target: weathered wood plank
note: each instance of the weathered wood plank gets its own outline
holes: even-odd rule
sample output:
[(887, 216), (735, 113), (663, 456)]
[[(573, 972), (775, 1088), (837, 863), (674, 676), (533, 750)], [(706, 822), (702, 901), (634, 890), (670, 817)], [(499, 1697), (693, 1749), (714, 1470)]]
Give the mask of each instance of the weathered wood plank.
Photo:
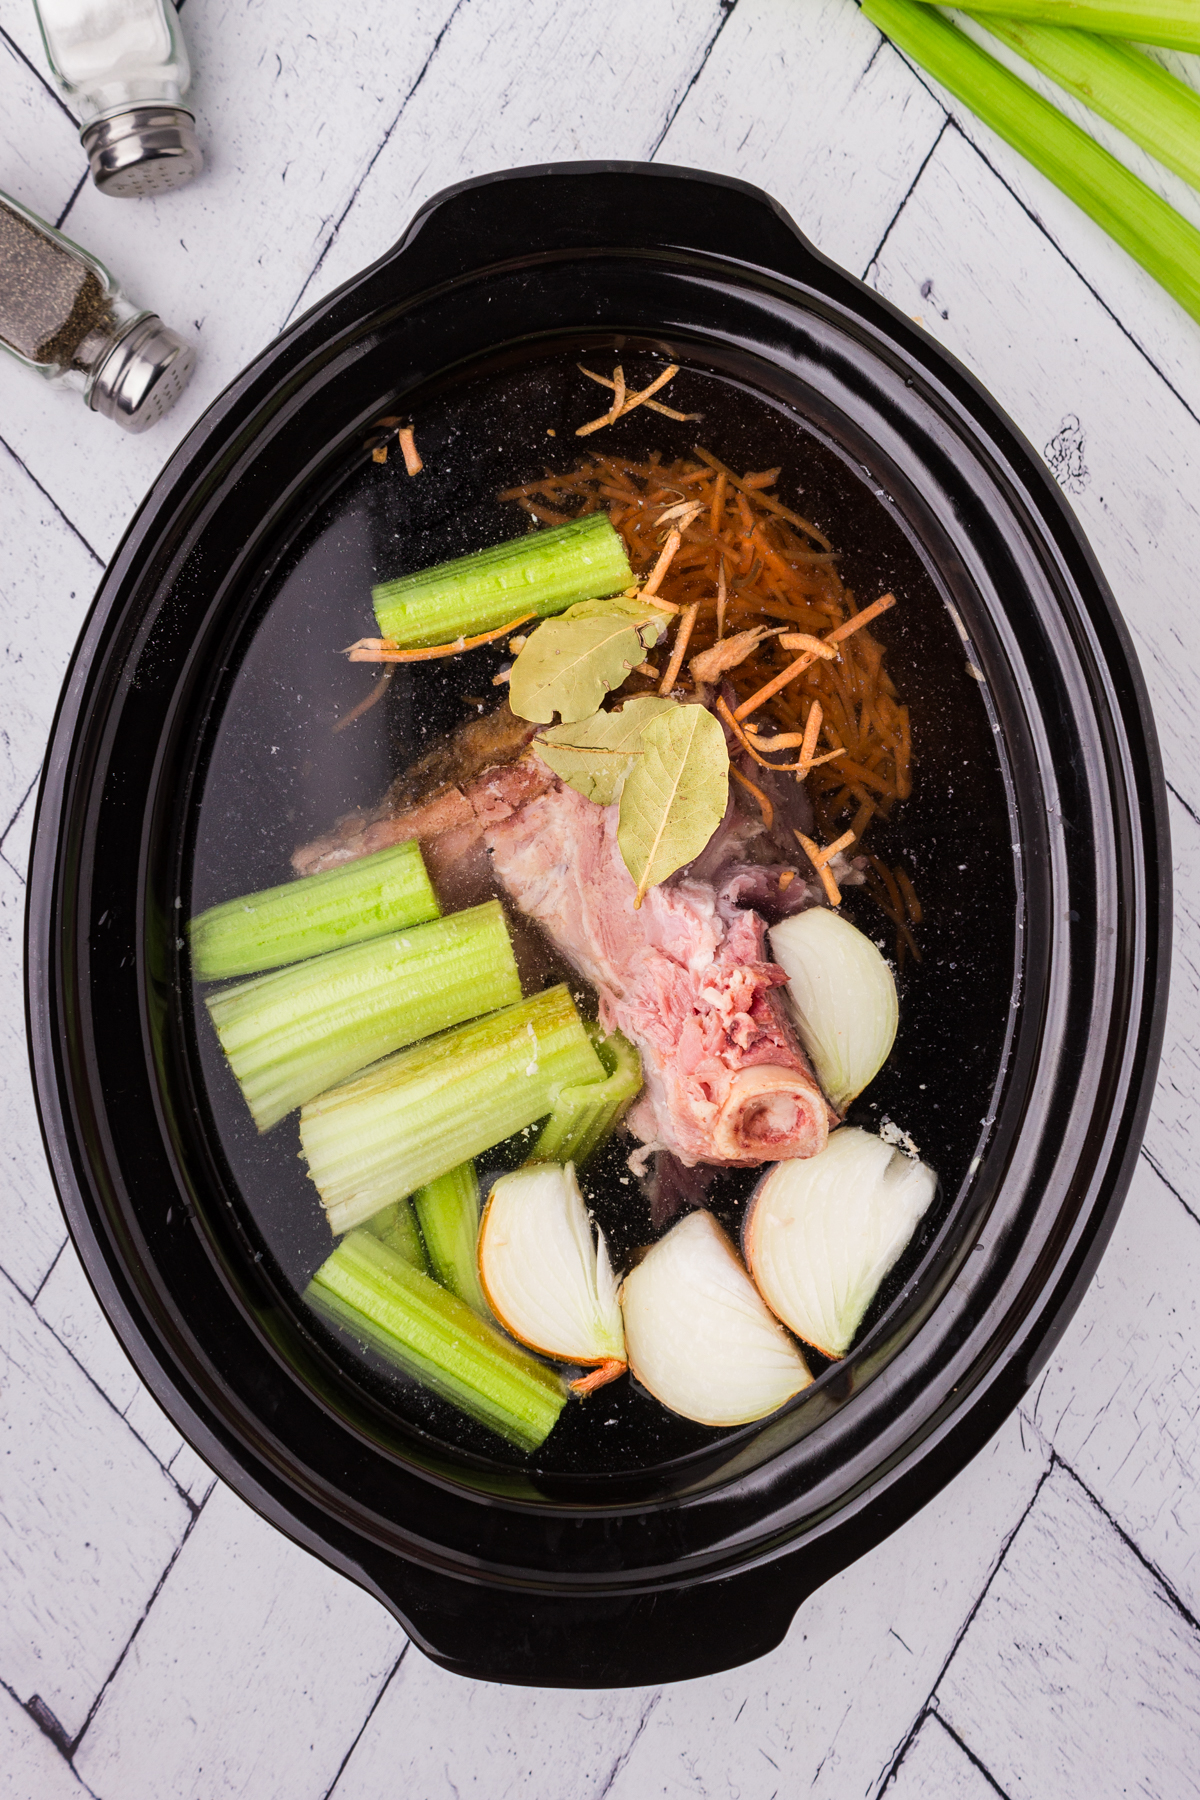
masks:
[(943, 111), (851, 0), (812, 0), (802, 7), (773, 0), (739, 0), (695, 84), (690, 88), (655, 157), (661, 162), (688, 165), (740, 177), (770, 192), (817, 247), (858, 275), (863, 271), (946, 121)]
[(0, 857), (0, 1267), (24, 1294), (32, 1297), (50, 1269), (65, 1240), (66, 1230), (47, 1166), (36, 1115), (25, 1040), (22, 965), (24, 885), (5, 860)]
[[(73, 121), (17, 51), (7, 35), (0, 35), (0, 93), (4, 94), (2, 135), (5, 148), (2, 179), (3, 190), (53, 224), (64, 210), (87, 164)], [(20, 378), (15, 368), (9, 376), (6, 359), (4, 381)], [(21, 10), (32, 16), (32, 6)], [(5, 25), (0, 13), (0, 33)]]
[(1180, 1800), (1200, 1792), (1195, 1753), (1195, 1697), (1200, 1685), (1200, 1636), (1073, 1478), (1060, 1467), (1049, 1478), (1020, 1530), (938, 1688), (937, 1706), (952, 1728), (972, 1747), (1010, 1800), (1113, 1800), (1134, 1794)]
[(814, 1595), (800, 1611), (785, 1643), (773, 1654), (743, 1669), (667, 1689), (609, 1791), (608, 1800), (739, 1794), (742, 1800), (811, 1793), (815, 1800), (837, 1800), (874, 1791), (905, 1740), (1006, 1540), (1024, 1513), (1047, 1466), (1045, 1448), (1013, 1419), (964, 1473), (898, 1533)]
[(1195, 613), (1193, 603), (1195, 548), (1200, 531), (1200, 426), (1157, 376), (1135, 346), (1001, 185), (986, 180), (976, 152), (956, 131), (945, 133), (875, 263), (872, 277), (882, 293), (915, 316), (985, 382), (1053, 468), (1105, 571), (1135, 640), (1153, 702), (1168, 774), (1188, 804), (1200, 812), (1200, 742), (1195, 731)]
[(403, 1634), (380, 1605), (273, 1530), (222, 1485), (206, 1505), (95, 1715), (75, 1759), (81, 1776), (98, 1794), (128, 1800), (220, 1800), (251, 1795), (254, 1800), (322, 1800), (404, 1643)]
[(33, 1720), (4, 1688), (0, 1686), (0, 1789), (8, 1800), (85, 1800), (88, 1792), (75, 1775), (69, 1763)]
[(937, 1715), (929, 1714), (905, 1752), (894, 1774), (880, 1791), (879, 1800), (950, 1800), (996, 1800), (997, 1789), (973, 1762)]
[(508, 0), (474, 0), (457, 8), (434, 57), (333, 236), (321, 266), (297, 300), (307, 306), (383, 253), (398, 238), (415, 209), (444, 186), (487, 171), (554, 160), (648, 157), (699, 65), (705, 48), (726, 15), (721, 0), (661, 0), (653, 7), (640, 0), (610, 0), (598, 32), (592, 8), (559, 0), (528, 0), (516, 17)]
[(6, 1467), (20, 1471), (20, 1479), (6, 1480), (0, 1518), (0, 1561), (5, 1571), (5, 1602), (0, 1628), (0, 1678), (23, 1702), (38, 1693), (70, 1737), (81, 1729), (90, 1706), (135, 1627), (192, 1516), (176, 1487), (9, 1281), (0, 1276), (0, 1346), (3, 1352), (4, 1404), (0, 1425)]
[(569, 1692), (497, 1686), (468, 1681), (437, 1668), (412, 1645), (389, 1684), (333, 1790), (330, 1800), (371, 1800), (393, 1791), (433, 1800), (455, 1800), (475, 1793), (485, 1800), (596, 1800), (608, 1792), (613, 1774), (658, 1698), (652, 1691)]
[[(1200, 1227), (1142, 1158), (1112, 1242), (1077, 1315), (1025, 1405), (1030, 1418), (1194, 1613), (1200, 1614), (1200, 1420), (1195, 1399), (1200, 1385)], [(1193, 1171), (1187, 1198), (1200, 1204), (1200, 1179)]]

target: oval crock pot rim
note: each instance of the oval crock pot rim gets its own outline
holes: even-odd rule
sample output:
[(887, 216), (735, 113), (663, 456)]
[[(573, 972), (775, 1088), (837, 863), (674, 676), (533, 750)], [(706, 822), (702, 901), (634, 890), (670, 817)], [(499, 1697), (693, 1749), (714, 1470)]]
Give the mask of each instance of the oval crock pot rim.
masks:
[[(94, 612), (90, 618), (55, 723), (52, 740), (56, 755), (48, 762), (39, 803), (39, 845), (41, 841), (41, 827), (43, 808), (53, 809), (62, 797), (60, 784), (57, 803), (54, 798), (55, 782), (61, 782), (66, 770), (61, 766), (62, 752), (62, 726), (70, 696), (78, 692), (78, 679), (88, 659), (88, 650), (96, 648), (98, 611), (102, 597), (118, 592), (125, 574), (131, 569), (140, 549), (142, 536), (147, 535), (153, 497), (169, 487), (176, 471), (190, 468), (200, 459), (205, 446), (219, 438), (219, 426), (236, 412), (239, 402), (245, 401), (252, 392), (255, 382), (280, 360), (288, 346), (294, 345), (312, 330), (314, 322), (328, 317), (342, 301), (365, 286), (372, 274), (393, 262), (414, 239), (431, 218), (454, 197), (498, 182), (585, 174), (634, 174), (640, 177), (649, 176), (657, 180), (680, 180), (735, 189), (761, 206), (767, 198), (746, 185), (716, 178), (700, 176), (688, 171), (675, 171), (637, 165), (565, 165), (546, 170), (516, 171), (502, 175), (484, 178), (479, 182), (462, 184), (437, 197), (422, 209), (397, 249), (326, 301), (320, 303), (273, 345), (232, 385), (175, 453), (159, 481), (135, 519), (101, 587)], [(1152, 1054), (1155, 1025), (1161, 1036), (1161, 1015), (1150, 1020), (1148, 1055), (1144, 1062), (1132, 1113), (1126, 1107), (1126, 1115), (1130, 1120), (1126, 1136), (1126, 1145), (1110, 1188), (1109, 1196), (1103, 1203), (1096, 1201), (1093, 1212), (1098, 1208), (1103, 1217), (1086, 1246), (1075, 1245), (1080, 1254), (1073, 1258), (1068, 1255), (1061, 1267), (1061, 1279), (1053, 1292), (1061, 1296), (1064, 1292), (1071, 1297), (1087, 1278), (1102, 1247), (1101, 1234), (1106, 1235), (1115, 1219), (1116, 1205), (1111, 1196), (1118, 1187), (1122, 1192), (1128, 1177), (1127, 1163), (1135, 1151), (1148, 1102), (1156, 1053)], [(1074, 543), (1073, 548), (1083, 559), (1092, 577), (1092, 587), (1107, 610), (1109, 627), (1114, 629), (1126, 652), (1123, 659), (1127, 676), (1132, 667), (1136, 699), (1144, 740), (1148, 746), (1152, 763), (1156, 754), (1152, 728), (1144, 696), (1128, 646), (1127, 635), (1076, 524), (1065, 508), (1055, 488), (1053, 495), (1060, 526), (1065, 524)], [(160, 1365), (158, 1354), (143, 1337), (132, 1316), (128, 1313), (114, 1284), (108, 1280), (108, 1292), (101, 1296), (107, 1310), (121, 1317), (124, 1328), (120, 1333), (124, 1339), (130, 1337), (141, 1346), (141, 1354), (134, 1358), (141, 1372), (146, 1375), (148, 1362), (164, 1384), (160, 1391), (159, 1382), (152, 1382), (161, 1396), (167, 1391), (176, 1407), (182, 1405), (188, 1416), (189, 1424), (186, 1435), (210, 1442), (210, 1433), (193, 1413), (184, 1395), (177, 1390)], [(922, 338), (921, 347), (939, 366), (939, 374), (944, 376), (948, 364), (955, 374), (975, 389), (993, 423), (999, 418), (1011, 433), (1012, 428), (970, 376), (953, 365), (940, 349), (930, 349), (930, 341)], [(1073, 1302), (1068, 1298), (1064, 1303), (1041, 1308), (1038, 1315), (1041, 1323), (1035, 1335), (1041, 1338), (1039, 1353), (1043, 1357), (1049, 1353), (1050, 1344), (1045, 1321), (1049, 1313), (1062, 1321), (1056, 1328), (1061, 1330)], [(66, 1199), (67, 1192), (77, 1201), (70, 1178), (64, 1183), (57, 1158), (51, 1154), (73, 1235), (80, 1241), (81, 1233), (77, 1226), (83, 1227), (83, 1235), (87, 1235), (87, 1217), (74, 1218)], [(97, 1239), (90, 1246), (93, 1255), (84, 1257), (90, 1279), (96, 1284), (98, 1267), (102, 1279), (112, 1276), (104, 1252)], [(235, 1458), (232, 1465), (235, 1470), (234, 1485), (245, 1492), (244, 1482), (257, 1487), (254, 1476), (241, 1459)], [(270, 1505), (260, 1507), (279, 1524), (285, 1522), (277, 1515), (280, 1509), (277, 1496)], [(1154, 800), (1158, 802), (1161, 795), (1161, 774), (1155, 782), (1156, 769), (1151, 769), (1150, 780)], [(1157, 897), (1160, 911), (1168, 890), (1162, 880), (1163, 870), (1160, 860), (1158, 893)], [(1027, 1358), (1023, 1365), (1024, 1373), (1019, 1382), (1019, 1392), (1027, 1385), (1034, 1369)], [(1029, 450), (1028, 459), (1037, 475), (1048, 485), (1050, 480)], [(1167, 945), (1166, 932), (1159, 936), (1157, 964), (1161, 968)], [(1009, 1410), (1011, 1399), (1000, 1404), (999, 1412), (994, 1403), (988, 1416), (994, 1420)], [(42, 1067), (36, 1074), (40, 1105), (44, 1100), (46, 1091), (43, 1085), (45, 1071)], [(32, 1033), (36, 1058), (39, 1045), (37, 1033), (33, 1031), (34, 1004), (31, 979), (30, 1004)], [(774, 202), (767, 202), (776, 216), (794, 231)], [(838, 283), (851, 284), (853, 279), (834, 269), (834, 274)], [(32, 909), (35, 884), (31, 882), (31, 951), (34, 947)], [(224, 1446), (224, 1455), (215, 1456), (209, 1451), (209, 1459), (228, 1462), (229, 1450)], [(53, 1150), (49, 1127), (45, 1124), (48, 1148)], [(877, 308), (887, 306), (876, 296), (871, 296)], [(231, 1478), (230, 1467), (221, 1469), (227, 1480)], [(1162, 825), (1156, 805), (1155, 827)], [(966, 1419), (960, 1415), (957, 1427), (961, 1431)], [(825, 261), (812, 252), (813, 261), (821, 264)], [(1156, 1014), (1153, 997), (1150, 1006), (1151, 1015)], [(31, 964), (31, 973), (37, 965), (35, 957)], [(698, 1574), (696, 1579), (709, 1579), (707, 1575)], [(42, 1038), (41, 1047), (44, 1054), (47, 1046)], [(886, 308), (898, 319), (895, 309)], [(328, 1545), (319, 1553), (328, 1554)], [(779, 271), (769, 270), (770, 274), (777, 275)], [(982, 1437), (992, 1428), (989, 1424)], [(1015, 1364), (1010, 1362), (1010, 1375)], [(1151, 984), (1152, 988), (1160, 985), (1156, 982)], [(797, 232), (796, 241), (802, 242)], [(952, 1429), (948, 1423), (947, 1434)]]

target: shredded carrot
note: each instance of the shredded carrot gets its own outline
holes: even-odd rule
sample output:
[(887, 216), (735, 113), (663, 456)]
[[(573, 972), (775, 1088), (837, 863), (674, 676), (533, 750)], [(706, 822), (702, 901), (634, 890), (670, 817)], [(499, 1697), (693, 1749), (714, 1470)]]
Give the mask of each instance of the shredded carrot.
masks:
[(416, 476), (423, 469), (423, 461), (416, 447), (414, 429), (410, 426), (405, 426), (398, 431), (398, 440), (404, 460), (406, 471), (410, 477)]
[(841, 905), (841, 893), (826, 859), (826, 855), (814, 841), (798, 831), (794, 829), (794, 834), (802, 849), (820, 878), (831, 905), (835, 907)]
[(365, 698), (356, 705), (332, 727), (333, 734), (338, 734), (375, 706), (385, 693), (394, 673), (394, 669), (390, 666), (383, 673)]
[(684, 609), (680, 617), (671, 657), (659, 688), (660, 695), (668, 695), (676, 683), (700, 608), (694, 603)]
[(774, 820), (774, 807), (765, 792), (735, 767), (731, 765), (729, 771), (730, 775), (744, 788), (754, 796), (760, 808), (766, 829), (771, 830)]
[(625, 1362), (615, 1359), (607, 1359), (583, 1377), (570, 1381), (568, 1385), (571, 1391), (581, 1398), (620, 1377), (625, 1371), (627, 1366)]
[(536, 612), (522, 616), (492, 631), (469, 638), (460, 638), (450, 643), (433, 646), (398, 650), (393, 639), (362, 639), (349, 647), (346, 653), (351, 662), (378, 662), (397, 663), (436, 659), (457, 654), (497, 640), (537, 617)]
[(669, 535), (649, 579), (641, 591), (641, 598), (653, 598), (657, 593), (661, 581), (666, 574), (680, 546), (682, 536), (678, 530), (672, 530)]

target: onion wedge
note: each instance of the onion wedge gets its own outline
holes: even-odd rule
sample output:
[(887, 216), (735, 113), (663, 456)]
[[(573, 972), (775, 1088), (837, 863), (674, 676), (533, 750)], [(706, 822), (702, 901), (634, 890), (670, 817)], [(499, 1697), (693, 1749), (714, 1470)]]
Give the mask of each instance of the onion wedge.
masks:
[(501, 1178), (491, 1190), (480, 1231), (478, 1256), (480, 1279), (489, 1305), (504, 1328), (522, 1343), (548, 1357), (585, 1366), (598, 1365), (594, 1374), (571, 1386), (583, 1394), (623, 1373), (626, 1365), (623, 1325), (615, 1281), (602, 1232), (593, 1242), (592, 1226), (577, 1183), (573, 1163), (529, 1165)]
[(730, 1240), (708, 1211), (695, 1211), (661, 1238), (625, 1279), (621, 1295), (630, 1368), (639, 1381), (668, 1408), (704, 1425), (731, 1426), (748, 1423), (775, 1411), (812, 1380), (797, 1347), (772, 1316), (746, 1272)]
[(764, 1179), (751, 1201), (744, 1229), (744, 1250), (755, 1284), (771, 1309), (796, 1335), (832, 1360), (845, 1355), (881, 1282), (908, 1245), (935, 1192), (938, 1179), (930, 1168), (866, 1131), (845, 1126), (832, 1134), (825, 1149), (813, 1158), (778, 1163)]
[(772, 953), (789, 978), (785, 998), (818, 1079), (839, 1116), (876, 1075), (890, 1053), (899, 1021), (896, 988), (892, 972), (872, 941), (837, 912), (821, 907), (801, 912), (771, 928), (769, 935)]

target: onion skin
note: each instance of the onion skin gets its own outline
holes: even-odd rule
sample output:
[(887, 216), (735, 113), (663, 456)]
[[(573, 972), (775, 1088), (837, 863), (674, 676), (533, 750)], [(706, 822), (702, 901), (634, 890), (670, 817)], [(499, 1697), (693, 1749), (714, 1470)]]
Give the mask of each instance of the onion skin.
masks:
[(865, 1131), (845, 1126), (832, 1135), (825, 1150), (817, 1158), (778, 1164), (763, 1180), (752, 1199), (743, 1230), (743, 1247), (755, 1284), (770, 1308), (797, 1336), (834, 1361), (845, 1356), (882, 1281), (904, 1251), (936, 1191), (936, 1177), (931, 1169)]
[(630, 1371), (664, 1406), (703, 1425), (723, 1427), (745, 1424), (776, 1411), (813, 1379), (796, 1345), (771, 1314), (747, 1274), (730, 1240), (708, 1211), (690, 1213), (659, 1240), (626, 1278), (621, 1292)]
[(586, 1367), (599, 1365), (600, 1377), (584, 1381), (577, 1390), (583, 1395), (624, 1372), (625, 1356), (622, 1318), (602, 1233), (595, 1242), (572, 1164), (545, 1163), (525, 1166), (498, 1180), (488, 1198), (479, 1233), (478, 1269), (486, 1300), (500, 1323), (513, 1338), (545, 1356)]
[(788, 976), (785, 1001), (821, 1084), (839, 1116), (878, 1073), (891, 1051), (899, 1021), (895, 979), (874, 943), (842, 916), (827, 908), (811, 908), (772, 927), (769, 933), (772, 954)]

